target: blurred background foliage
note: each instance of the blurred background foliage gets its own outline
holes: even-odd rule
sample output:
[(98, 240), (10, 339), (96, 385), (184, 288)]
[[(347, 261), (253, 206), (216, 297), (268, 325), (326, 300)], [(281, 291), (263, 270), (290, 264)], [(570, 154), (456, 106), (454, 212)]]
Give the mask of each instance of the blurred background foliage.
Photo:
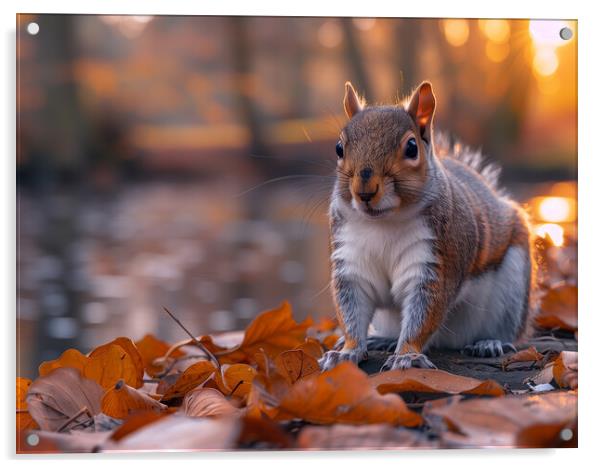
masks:
[[(437, 98), (436, 126), (464, 143), (477, 148), (504, 167), (503, 180), (515, 197), (532, 208), (539, 232), (561, 246), (565, 235), (576, 236), (577, 88), (576, 21), (332, 18), (50, 15), (19, 15), (17, 19), (18, 103), (17, 115), (18, 265), (18, 375), (33, 376), (37, 362), (55, 357), (70, 345), (85, 351), (120, 334), (137, 339), (148, 332), (173, 341), (184, 336), (162, 310), (165, 305), (197, 334), (242, 328), (259, 312), (288, 298), (299, 317), (333, 314), (328, 287), (329, 276), (326, 212), (335, 160), (334, 145), (345, 120), (342, 110), (343, 83), (350, 79), (370, 103), (389, 103), (405, 96), (424, 79), (432, 81)], [(561, 27), (571, 27), (573, 38), (565, 42), (559, 35)], [(35, 35), (28, 29), (33, 21), (40, 27)]]

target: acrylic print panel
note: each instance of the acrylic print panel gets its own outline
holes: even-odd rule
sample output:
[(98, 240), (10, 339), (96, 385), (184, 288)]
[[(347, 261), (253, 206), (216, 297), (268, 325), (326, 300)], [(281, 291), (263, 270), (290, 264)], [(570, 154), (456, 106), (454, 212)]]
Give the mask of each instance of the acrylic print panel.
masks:
[(577, 445), (577, 319), (576, 102), (577, 22), (568, 20), (123, 16), (24, 14), (17, 17), (17, 212), (17, 451), (21, 453), (268, 449), (425, 449), (485, 447), (573, 447)]

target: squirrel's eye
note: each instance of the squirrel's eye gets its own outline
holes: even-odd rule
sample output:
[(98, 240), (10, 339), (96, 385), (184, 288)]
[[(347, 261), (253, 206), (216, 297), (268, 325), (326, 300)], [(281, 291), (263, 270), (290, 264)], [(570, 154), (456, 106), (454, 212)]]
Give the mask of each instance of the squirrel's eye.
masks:
[(404, 156), (409, 159), (416, 159), (416, 158), (418, 154), (418, 149), (417, 144), (415, 138), (411, 138), (407, 141), (405, 149)]
[(343, 145), (342, 145), (341, 141), (338, 141), (335, 148), (336, 150), (336, 154), (337, 154), (339, 159), (342, 159), (344, 155)]

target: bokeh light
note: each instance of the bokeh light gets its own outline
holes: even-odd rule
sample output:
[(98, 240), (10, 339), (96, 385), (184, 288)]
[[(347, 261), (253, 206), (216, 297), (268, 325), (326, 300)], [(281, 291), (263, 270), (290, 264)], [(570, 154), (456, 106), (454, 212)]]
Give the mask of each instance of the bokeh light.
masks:
[(469, 38), (470, 32), (468, 21), (464, 19), (446, 19), (442, 21), (443, 29), (445, 37), (449, 44), (455, 47), (461, 46), (465, 44)]
[(318, 39), (320, 44), (328, 48), (333, 48), (337, 46), (341, 43), (342, 39), (342, 30), (340, 25), (338, 21), (334, 20), (327, 20), (322, 24), (318, 30)]
[(479, 20), (479, 28), (485, 35), (489, 40), (495, 43), (502, 44), (507, 42), (510, 36), (510, 26), (508, 21), (503, 19), (497, 19), (493, 20)]
[(554, 246), (559, 247), (564, 244), (564, 231), (563, 227), (557, 224), (550, 223), (547, 223), (536, 226), (535, 231), (537, 235), (543, 238), (549, 238), (552, 242)]

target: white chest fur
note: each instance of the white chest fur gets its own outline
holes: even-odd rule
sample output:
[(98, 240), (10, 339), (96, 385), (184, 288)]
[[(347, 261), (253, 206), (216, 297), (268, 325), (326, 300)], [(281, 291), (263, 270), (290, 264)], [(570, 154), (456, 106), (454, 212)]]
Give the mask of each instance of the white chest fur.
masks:
[(403, 306), (403, 300), (417, 284), (426, 264), (435, 261), (432, 249), (431, 241), (434, 237), (432, 232), (420, 215), (408, 216), (393, 216), (382, 219), (370, 219), (350, 212), (334, 236), (337, 247), (332, 254), (332, 259), (337, 261), (341, 271), (337, 272), (358, 281), (359, 285), (370, 297), (375, 307), (394, 307), (398, 309)]

